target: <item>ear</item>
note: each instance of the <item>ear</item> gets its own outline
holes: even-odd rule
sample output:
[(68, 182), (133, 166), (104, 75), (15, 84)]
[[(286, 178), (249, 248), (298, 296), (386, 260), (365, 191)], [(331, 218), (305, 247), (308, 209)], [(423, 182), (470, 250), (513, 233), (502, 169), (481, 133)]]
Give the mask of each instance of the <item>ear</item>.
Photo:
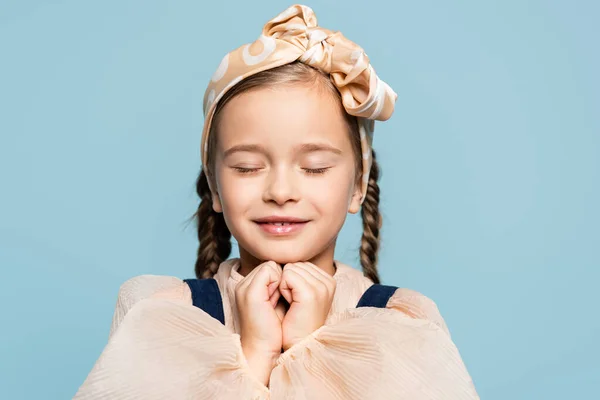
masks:
[(218, 213), (222, 213), (223, 211), (221, 202), (219, 197), (218, 194), (214, 193), (212, 195), (213, 202), (212, 203), (213, 210)]
[(222, 213), (223, 211), (221, 201), (219, 196), (218, 191), (213, 188), (213, 183), (214, 183), (211, 177), (207, 175), (207, 179), (210, 191), (211, 191), (212, 205), (213, 210), (218, 213)]
[(359, 212), (361, 206), (361, 202), (360, 202), (362, 194), (361, 191), (360, 185), (355, 185), (355, 190), (350, 201), (348, 209), (348, 213), (355, 214)]

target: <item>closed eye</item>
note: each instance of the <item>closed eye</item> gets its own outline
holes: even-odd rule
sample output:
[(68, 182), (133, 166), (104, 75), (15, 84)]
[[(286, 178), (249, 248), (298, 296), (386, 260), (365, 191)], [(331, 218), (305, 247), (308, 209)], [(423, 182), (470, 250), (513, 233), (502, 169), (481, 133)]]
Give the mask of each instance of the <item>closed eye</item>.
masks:
[[(304, 168), (305, 171), (309, 174), (316, 175), (325, 173), (331, 167), (325, 167), (323, 168), (318, 168), (314, 169)], [(232, 168), (242, 174), (247, 174), (259, 171), (262, 168), (248, 168), (238, 167), (234, 167)]]
[(307, 173), (312, 174), (322, 174), (326, 172), (330, 167), (324, 167), (326, 168), (310, 169), (304, 169)]
[(246, 174), (258, 171), (261, 168), (247, 168), (237, 167), (233, 167), (235, 170), (243, 174)]

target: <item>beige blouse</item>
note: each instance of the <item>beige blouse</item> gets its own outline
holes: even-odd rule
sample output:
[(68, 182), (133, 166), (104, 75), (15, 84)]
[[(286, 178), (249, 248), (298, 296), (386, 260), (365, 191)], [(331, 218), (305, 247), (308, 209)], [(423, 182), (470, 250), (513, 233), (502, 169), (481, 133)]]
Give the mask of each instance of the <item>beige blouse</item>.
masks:
[(355, 308), (361, 296), (373, 283), (359, 271), (336, 261), (336, 291), (326, 323), (312, 334), (283, 353), (272, 371), (268, 388), (253, 377), (241, 348), (234, 290), (237, 283), (244, 278), (238, 273), (239, 259), (229, 259), (221, 264), (215, 276), (222, 294), (225, 319), (224, 325), (193, 305), (189, 288), (181, 279), (166, 276), (144, 275), (130, 279), (121, 286), (114, 315), (108, 343), (74, 399), (274, 399), (358, 399), (479, 399), (471, 379), (435, 303), (424, 295), (408, 289), (398, 289), (383, 309), (367, 307)]

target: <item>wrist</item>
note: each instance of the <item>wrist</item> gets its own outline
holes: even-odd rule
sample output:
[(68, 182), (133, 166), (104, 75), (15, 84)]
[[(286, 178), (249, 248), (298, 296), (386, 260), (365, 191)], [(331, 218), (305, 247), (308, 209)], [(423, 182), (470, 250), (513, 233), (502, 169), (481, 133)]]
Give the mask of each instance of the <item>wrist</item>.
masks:
[(251, 374), (260, 382), (265, 386), (268, 386), (271, 373), (276, 364), (277, 360), (280, 355), (280, 351), (278, 352), (270, 351), (263, 348), (259, 348), (248, 345), (242, 345), (242, 350)]
[(290, 332), (286, 335), (284, 335), (282, 346), (283, 350), (286, 351), (297, 344), (304, 341), (308, 338), (314, 335), (319, 329), (325, 325), (320, 323), (318, 326), (314, 326), (314, 328), (302, 331)]
[[(288, 353), (290, 353), (290, 349), (301, 347), (305, 346), (306, 343), (312, 341), (315, 337), (319, 336), (321, 330), (323, 330), (327, 325), (322, 325), (310, 333), (305, 335), (302, 335), (287, 339), (283, 344), (283, 348), (284, 352), (282, 356), (284, 356)], [(280, 357), (278, 361), (281, 361), (281, 357)]]
[(261, 341), (245, 339), (242, 335), (240, 340), (242, 348), (244, 351), (244, 353), (261, 354), (266, 357), (267, 356), (274, 356), (279, 355), (281, 351), (281, 347), (279, 348), (270, 343)]
[(242, 349), (244, 354), (246, 358), (259, 359), (266, 363), (269, 361), (275, 362), (281, 353), (281, 348), (278, 350), (268, 348), (264, 346), (253, 344), (246, 344), (242, 343)]

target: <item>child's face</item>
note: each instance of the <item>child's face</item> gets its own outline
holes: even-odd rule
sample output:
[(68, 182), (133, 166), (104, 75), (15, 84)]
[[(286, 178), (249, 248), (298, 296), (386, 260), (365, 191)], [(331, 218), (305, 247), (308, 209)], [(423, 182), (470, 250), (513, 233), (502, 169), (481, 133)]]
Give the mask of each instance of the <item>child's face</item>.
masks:
[[(335, 98), (321, 89), (291, 86), (276, 89), (268, 88), (249, 91), (234, 98), (223, 108), (219, 125), (214, 168), (218, 196), (213, 195), (213, 208), (218, 212), (223, 212), (226, 223), (239, 244), (241, 254), (244, 250), (259, 260), (273, 260), (280, 263), (307, 261), (325, 254), (333, 254), (336, 239), (348, 212), (357, 213), (360, 207), (360, 188), (356, 179), (355, 161), (347, 125)], [(289, 227), (260, 224), (255, 221), (270, 216), (294, 217), (307, 222)], [(307, 145), (328, 146), (336, 150), (314, 149)], [(233, 151), (236, 146), (254, 146), (241, 151)]]

